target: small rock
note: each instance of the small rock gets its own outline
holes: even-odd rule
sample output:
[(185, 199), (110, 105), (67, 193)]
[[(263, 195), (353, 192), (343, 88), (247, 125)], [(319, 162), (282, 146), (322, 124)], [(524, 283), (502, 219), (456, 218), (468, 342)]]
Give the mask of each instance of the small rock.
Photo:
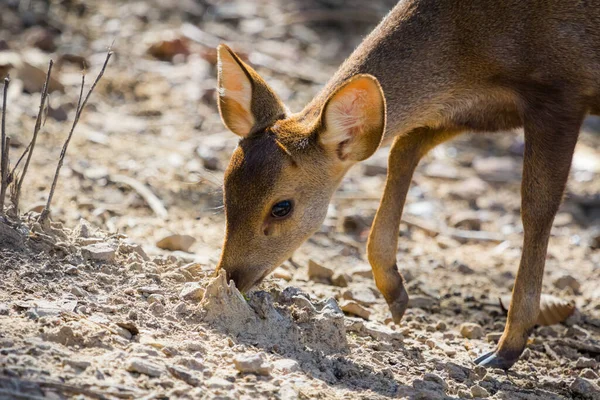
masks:
[(445, 363), (445, 369), (449, 376), (453, 379), (459, 382), (464, 382), (468, 378), (470, 370), (469, 369), (452, 362)]
[(272, 364), (266, 361), (265, 361), (263, 353), (251, 355), (239, 355), (234, 358), (234, 364), (236, 369), (242, 373), (250, 373), (260, 375), (269, 375), (273, 368)]
[(163, 367), (141, 358), (134, 357), (129, 360), (126, 366), (126, 370), (130, 372), (135, 372), (146, 375), (152, 377), (158, 377), (162, 375), (164, 371)]
[(183, 302), (181, 302), (177, 304), (174, 309), (175, 313), (180, 314), (184, 314), (188, 312), (188, 305)]
[(334, 286), (341, 287), (348, 287), (349, 283), (352, 279), (345, 273), (335, 273), (332, 278), (332, 283)]
[(583, 357), (579, 357), (574, 368), (581, 369), (587, 368), (596, 369), (598, 364), (596, 360), (588, 358)]
[(293, 277), (292, 273), (281, 267), (276, 269), (273, 273), (273, 277), (277, 278), (282, 279), (289, 282), (293, 279)]
[(366, 320), (368, 320), (370, 316), (371, 312), (365, 308), (355, 301), (350, 300), (348, 301), (344, 301), (341, 305), (341, 309), (346, 313), (357, 316)]
[(408, 307), (411, 308), (419, 308), (425, 310), (429, 310), (437, 303), (436, 300), (430, 297), (422, 296), (412, 296), (409, 298), (409, 302)]
[(470, 275), (474, 273), (475, 271), (467, 265), (457, 260), (455, 260), (452, 264), (452, 268), (456, 269), (459, 273), (466, 275)]
[(347, 300), (353, 300), (362, 305), (367, 306), (375, 304), (377, 300), (374, 294), (370, 289), (363, 287), (356, 287), (351, 289), (347, 290), (343, 293), (342, 297)]
[(485, 398), (489, 397), (489, 392), (484, 388), (478, 385), (473, 385), (470, 390), (473, 397), (476, 398)]
[(447, 326), (445, 322), (443, 321), (438, 321), (435, 327), (436, 330), (442, 332), (444, 332), (447, 328)]
[(363, 326), (363, 331), (368, 334), (372, 337), (377, 340), (386, 341), (398, 340), (403, 341), (403, 336), (401, 332), (395, 331), (385, 326), (372, 322), (365, 322)]
[(0, 303), (0, 315), (6, 316), (9, 315), (10, 310), (7, 304), (3, 303)]
[(69, 365), (74, 368), (84, 370), (91, 366), (91, 364), (89, 361), (72, 359), (65, 359), (63, 362), (68, 365)]
[(324, 266), (312, 259), (309, 259), (308, 264), (308, 279), (316, 281), (330, 281), (333, 276), (334, 272), (333, 270)]
[(459, 398), (462, 399), (470, 399), (472, 398), (472, 394), (468, 391), (463, 389), (459, 389), (457, 393)]
[(299, 365), (297, 361), (292, 359), (279, 359), (281, 360), (276, 360), (273, 364), (273, 366), (274, 370), (283, 374), (287, 374), (299, 371)]
[(197, 301), (201, 300), (203, 296), (205, 291), (203, 287), (202, 288), (198, 282), (190, 282), (183, 285), (182, 289), (179, 295), (180, 299), (187, 300)]
[(566, 274), (559, 277), (553, 281), (553, 285), (557, 288), (561, 290), (565, 289), (566, 287), (571, 288), (575, 293), (579, 292), (581, 285), (579, 281), (577, 279), (570, 275)]
[(163, 295), (159, 294), (150, 294), (147, 299), (150, 304), (157, 303), (164, 303), (165, 300)]
[(576, 394), (580, 395), (584, 398), (589, 399), (598, 399), (598, 395), (600, 394), (600, 387), (593, 382), (585, 378), (577, 377), (570, 386), (571, 391)]
[(158, 286), (154, 285), (149, 285), (151, 286), (144, 286), (137, 288), (138, 293), (140, 293), (145, 296), (148, 296), (152, 294), (158, 294), (163, 293), (163, 289)]
[(188, 252), (191, 246), (195, 243), (196, 239), (193, 237), (188, 235), (184, 235), (174, 234), (175, 235), (170, 235), (160, 240), (156, 244), (156, 246), (162, 249), (173, 251), (181, 251)]
[(116, 253), (115, 249), (106, 243), (98, 243), (94, 244), (91, 244), (81, 248), (81, 252), (83, 257), (90, 260), (97, 261), (110, 262), (114, 261)]
[(486, 336), (486, 341), (493, 343), (498, 343), (498, 342), (502, 336), (503, 332), (491, 332), (493, 333), (488, 333)]
[(482, 327), (479, 325), (475, 323), (470, 323), (466, 322), (468, 323), (463, 323), (460, 327), (460, 332), (463, 337), (470, 339), (478, 339), (484, 336), (484, 332)]
[(117, 324), (116, 325), (124, 329), (125, 329), (131, 333), (131, 335), (135, 335), (139, 334), (139, 330), (133, 321), (120, 321), (115, 323)]
[(570, 338), (582, 338), (584, 339), (589, 337), (590, 333), (586, 330), (577, 325), (573, 325), (565, 330), (563, 334), (563, 336)]
[(452, 215), (449, 220), (449, 225), (457, 228), (469, 230), (473, 230), (477, 231), (481, 230), (482, 222), (478, 212), (470, 210), (465, 210)]
[(201, 382), (195, 375), (195, 374), (190, 371), (186, 368), (179, 366), (167, 366), (167, 370), (171, 373), (171, 375), (177, 379), (179, 379), (192, 386), (199, 386)]
[(212, 389), (221, 389), (225, 390), (232, 389), (234, 385), (230, 382), (225, 379), (215, 376), (214, 376), (210, 378), (205, 382), (206, 386)]
[(599, 378), (599, 376), (596, 372), (589, 368), (586, 368), (582, 370), (579, 376), (585, 378), (594, 380)]

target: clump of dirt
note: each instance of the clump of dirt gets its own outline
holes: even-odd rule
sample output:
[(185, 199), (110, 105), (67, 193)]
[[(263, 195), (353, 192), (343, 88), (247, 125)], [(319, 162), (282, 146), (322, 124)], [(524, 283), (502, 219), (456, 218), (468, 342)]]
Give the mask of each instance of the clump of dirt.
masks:
[(203, 320), (216, 329), (221, 329), (243, 341), (252, 342), (262, 347), (272, 346), (285, 353), (292, 353), (296, 351), (318, 351), (327, 354), (348, 352), (344, 316), (335, 299), (331, 298), (318, 302), (311, 302), (310, 296), (296, 288), (288, 287), (282, 291), (274, 290), (270, 293), (262, 291), (255, 291), (250, 294), (247, 301), (237, 289), (232, 281), (228, 284), (223, 270), (217, 277), (209, 283), (200, 305), (205, 313)]

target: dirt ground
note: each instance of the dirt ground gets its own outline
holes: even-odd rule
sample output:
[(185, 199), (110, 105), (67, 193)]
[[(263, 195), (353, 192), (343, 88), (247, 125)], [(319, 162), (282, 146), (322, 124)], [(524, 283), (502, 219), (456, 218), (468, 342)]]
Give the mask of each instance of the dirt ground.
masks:
[[(544, 292), (574, 304), (577, 310), (562, 324), (536, 327), (523, 357), (508, 373), (474, 366), (473, 359), (495, 346), (506, 320), (497, 298), (510, 293), (519, 261), (522, 237), (519, 191), (523, 144), (522, 133), (469, 134), (433, 151), (420, 165), (408, 196), (397, 259), (412, 299), (402, 324), (393, 325), (385, 303), (375, 286), (365, 254), (365, 240), (385, 182), (386, 148), (350, 171), (335, 195), (323, 227), (256, 290), (243, 295), (214, 272), (223, 236), (222, 175), (238, 138), (224, 129), (215, 106), (215, 45), (226, 41), (256, 68), (295, 112), (315, 95), (335, 69), (394, 3), (390, 0), (369, 2), (324, 0), (292, 1), (265, 0), (131, 1), (92, 2), (64, 1), (10, 1), (0, 4), (0, 76), (10, 72), (6, 128), (11, 140), (11, 162), (13, 166), (32, 136), (46, 64), (53, 58), (56, 90), (50, 94), (49, 107), (23, 187), (19, 218), (0, 219), (0, 399), (166, 399), (191, 398), (248, 399), (376, 399), (383, 398), (600, 399), (600, 316), (600, 121), (588, 118), (581, 134), (565, 199), (553, 229), (544, 278)], [(46, 200), (60, 151), (74, 117), (81, 77), (81, 61), (85, 59), (88, 85), (99, 71), (110, 45), (115, 52), (74, 133), (52, 204), (51, 223), (37, 224), (37, 214)], [(174, 234), (184, 238), (180, 250), (165, 250), (161, 240)], [(152, 206), (144, 187), (161, 204)]]

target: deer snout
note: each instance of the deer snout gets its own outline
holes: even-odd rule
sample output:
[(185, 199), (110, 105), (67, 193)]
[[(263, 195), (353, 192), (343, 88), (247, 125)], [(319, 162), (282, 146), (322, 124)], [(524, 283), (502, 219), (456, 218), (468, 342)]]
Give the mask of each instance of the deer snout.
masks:
[(227, 282), (233, 280), (237, 288), (240, 292), (244, 293), (252, 288), (256, 284), (260, 281), (262, 277), (261, 274), (252, 268), (245, 268), (226, 266), (222, 266), (220, 265), (217, 270), (221, 269), (226, 270)]

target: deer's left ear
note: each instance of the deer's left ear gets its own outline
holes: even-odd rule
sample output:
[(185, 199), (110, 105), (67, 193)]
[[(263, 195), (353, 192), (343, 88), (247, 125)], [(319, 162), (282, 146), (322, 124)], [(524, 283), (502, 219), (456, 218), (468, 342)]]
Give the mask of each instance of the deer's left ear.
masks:
[(255, 130), (269, 125), (286, 114), (286, 108), (275, 93), (259, 75), (256, 71), (246, 64), (227, 46), (223, 44), (218, 47), (218, 99), (220, 115), (226, 127), (239, 136), (246, 137)]
[(362, 74), (354, 76), (347, 81), (329, 97), (322, 109), (321, 114), (322, 131), (319, 135), (319, 142), (325, 148), (333, 152), (342, 160), (361, 161), (371, 156), (377, 149), (382, 140), (385, 127), (386, 113), (385, 98), (381, 87), (377, 79), (371, 75)]

